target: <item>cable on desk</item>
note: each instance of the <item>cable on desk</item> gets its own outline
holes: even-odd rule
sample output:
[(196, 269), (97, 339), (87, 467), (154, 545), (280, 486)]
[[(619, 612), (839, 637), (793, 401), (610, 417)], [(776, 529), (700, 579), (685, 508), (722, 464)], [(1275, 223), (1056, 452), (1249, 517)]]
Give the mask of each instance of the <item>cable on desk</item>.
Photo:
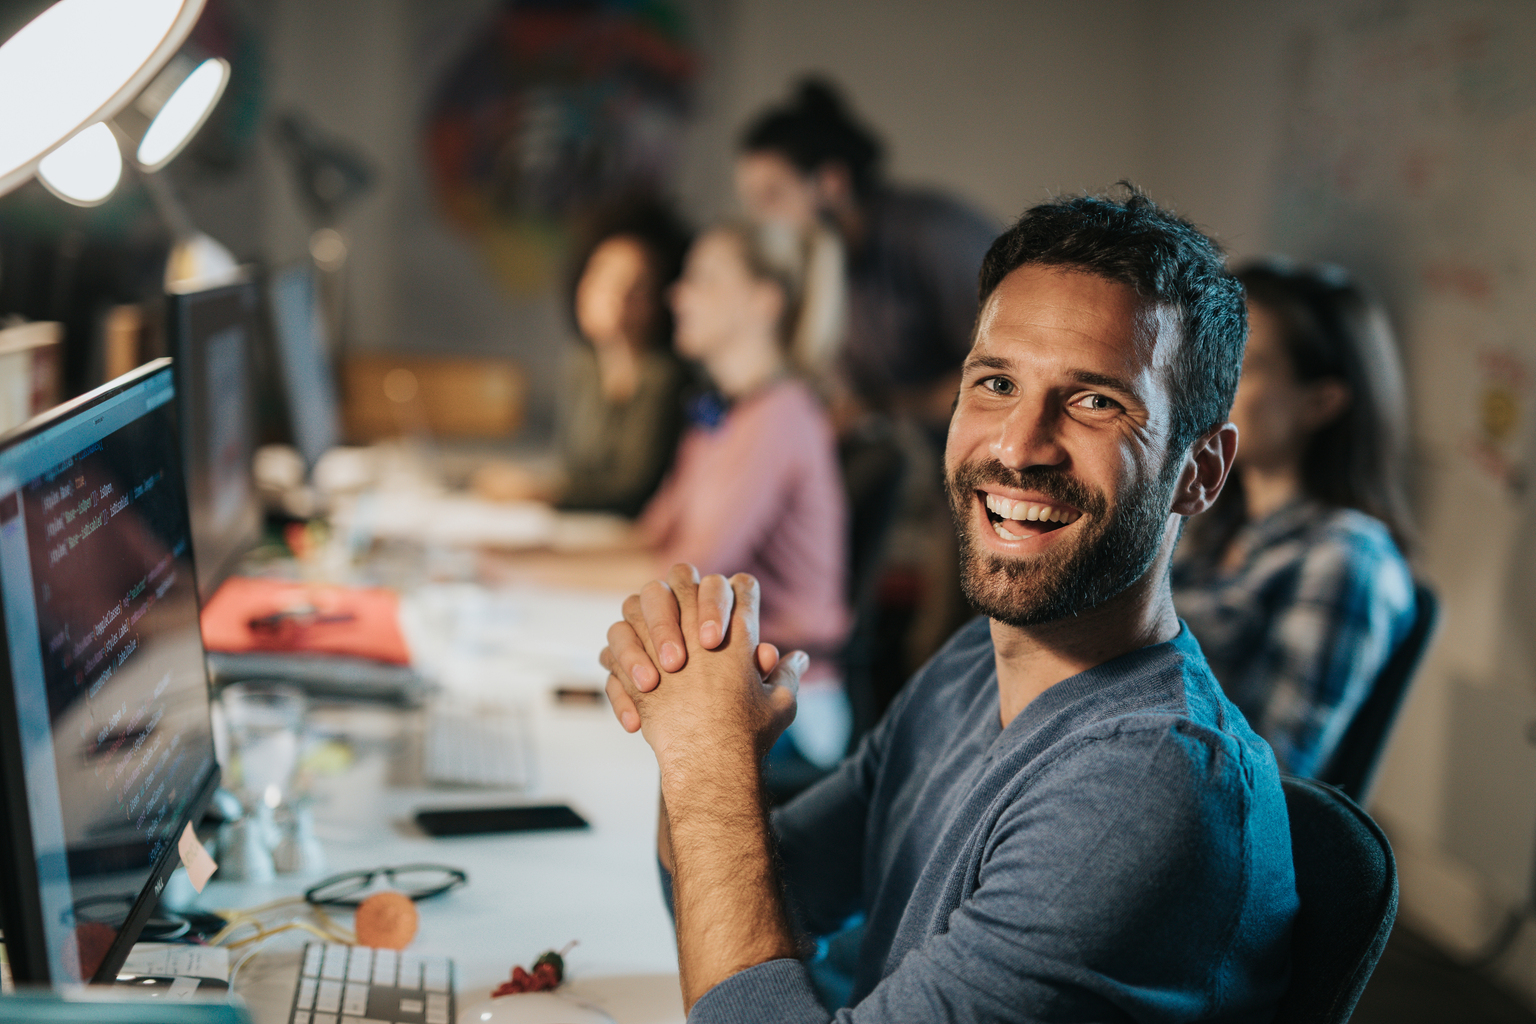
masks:
[[(325, 941), (355, 945), (357, 941), (354, 933), (336, 923), (322, 906), (307, 903), (303, 897), (289, 897), (246, 909), (222, 910), (215, 912), (228, 923), (207, 942), (211, 946), (223, 945), (232, 950), (266, 939), (282, 932), (295, 929), (306, 931)], [(308, 913), (318, 920), (318, 925), (296, 918), (271, 927), (262, 920), (262, 915), (288, 907), (307, 907)], [(255, 928), (255, 934), (231, 941), (230, 936), (240, 928)]]
[(246, 952), (231, 969), (227, 980), (229, 991), (234, 992), (236, 979), (242, 967), (261, 951), (263, 943), (259, 943), (254, 947)]

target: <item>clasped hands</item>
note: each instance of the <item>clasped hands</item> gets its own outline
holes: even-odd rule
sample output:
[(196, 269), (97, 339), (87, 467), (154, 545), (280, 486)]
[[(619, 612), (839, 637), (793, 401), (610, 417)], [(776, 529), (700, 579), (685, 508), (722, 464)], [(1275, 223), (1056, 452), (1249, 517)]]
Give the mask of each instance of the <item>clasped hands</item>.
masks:
[(605, 689), (616, 717), (626, 732), (640, 731), (656, 755), (664, 774), (708, 761), (749, 758), (756, 764), (793, 720), (799, 679), (810, 660), (799, 650), (782, 659), (773, 644), (759, 643), (760, 591), (755, 577), (745, 574), (700, 577), (693, 565), (677, 564), (663, 580), (654, 580), (623, 603), (623, 620), (610, 627), (599, 661), (609, 673)]

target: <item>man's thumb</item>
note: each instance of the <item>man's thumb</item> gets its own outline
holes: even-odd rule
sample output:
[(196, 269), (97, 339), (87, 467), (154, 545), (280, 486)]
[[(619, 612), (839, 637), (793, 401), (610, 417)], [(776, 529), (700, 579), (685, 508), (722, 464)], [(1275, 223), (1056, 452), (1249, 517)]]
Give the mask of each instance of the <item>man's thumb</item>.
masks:
[(776, 691), (782, 691), (792, 701), (797, 694), (800, 680), (810, 663), (809, 655), (802, 651), (795, 651), (779, 660), (765, 682)]

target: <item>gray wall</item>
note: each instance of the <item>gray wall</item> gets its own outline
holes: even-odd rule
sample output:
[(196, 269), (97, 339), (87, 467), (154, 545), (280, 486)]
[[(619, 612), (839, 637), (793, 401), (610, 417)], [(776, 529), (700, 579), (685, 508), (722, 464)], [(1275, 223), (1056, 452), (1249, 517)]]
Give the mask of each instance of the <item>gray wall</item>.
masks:
[(1053, 191), (1092, 188), (1124, 176), (1144, 177), (1149, 167), (1151, 93), (1144, 87), (1153, 57), (1145, 42), (1153, 25), (1152, 7), (1132, 0), (1083, 4), (893, 1), (876, 4), (780, 0), (773, 3), (739, 3), (731, 14), (724, 54), (714, 64), (712, 89), (719, 95), (708, 128), (723, 143), (698, 156), (687, 183), (698, 207), (715, 212), (729, 211), (730, 144), (738, 127), (764, 105), (782, 98), (795, 76), (806, 71), (825, 71), (844, 86), (859, 112), (889, 139), (892, 175), (899, 180), (944, 186), (982, 205), (1003, 221)]

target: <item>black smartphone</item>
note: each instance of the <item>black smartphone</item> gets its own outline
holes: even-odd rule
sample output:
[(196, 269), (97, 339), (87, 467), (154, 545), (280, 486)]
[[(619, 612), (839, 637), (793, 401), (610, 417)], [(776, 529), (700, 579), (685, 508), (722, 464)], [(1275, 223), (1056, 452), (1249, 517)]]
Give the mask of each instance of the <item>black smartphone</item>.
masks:
[(568, 805), (511, 806), (478, 808), (459, 808), (417, 811), (415, 821), (425, 832), (434, 837), (567, 829), (585, 829), (590, 824)]

